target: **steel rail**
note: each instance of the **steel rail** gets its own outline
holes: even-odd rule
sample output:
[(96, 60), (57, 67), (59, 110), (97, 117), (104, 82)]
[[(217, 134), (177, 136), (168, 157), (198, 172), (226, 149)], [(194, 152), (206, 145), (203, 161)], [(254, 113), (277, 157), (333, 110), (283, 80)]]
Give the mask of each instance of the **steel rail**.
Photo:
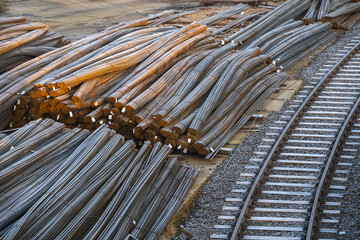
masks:
[(253, 184), (252, 185), (244, 203), (237, 221), (230, 239), (233, 240), (237, 240), (240, 233), (247, 214), (250, 206), (257, 191), (257, 189), (268, 169), (274, 157), (278, 152), (280, 147), (284, 141), (288, 133), (292, 128), (294, 124), (299, 117), (301, 113), (303, 113), (310, 102), (319, 92), (324, 84), (330, 79), (336, 71), (340, 69), (349, 58), (353, 54), (360, 49), (360, 40), (346, 55), (342, 57), (336, 65), (331, 68), (331, 69), (318, 83), (299, 107), (287, 124), (279, 136), (259, 171)]
[(317, 217), (319, 212), (320, 198), (323, 194), (323, 188), (325, 184), (330, 172), (334, 162), (334, 160), (341, 145), (346, 132), (353, 119), (358, 111), (358, 108), (360, 104), (360, 95), (356, 101), (346, 119), (342, 126), (336, 139), (333, 146), (329, 156), (326, 162), (326, 164), (320, 180), (317, 187), (312, 206), (311, 211), (309, 222), (307, 229), (306, 240), (310, 240), (312, 239), (317, 222)]

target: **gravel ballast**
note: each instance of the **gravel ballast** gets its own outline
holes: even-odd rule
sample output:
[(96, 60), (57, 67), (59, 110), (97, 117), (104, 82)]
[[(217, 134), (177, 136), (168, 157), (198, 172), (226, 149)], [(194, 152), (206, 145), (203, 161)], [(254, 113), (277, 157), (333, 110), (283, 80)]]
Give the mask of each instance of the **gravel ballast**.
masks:
[(360, 239), (360, 156), (359, 153), (352, 167), (349, 175), (341, 210), (341, 216), (339, 232), (339, 240), (352, 239)]
[[(236, 182), (239, 178), (240, 172), (243, 172), (243, 167), (247, 164), (250, 157), (252, 157), (257, 145), (261, 144), (266, 132), (270, 132), (269, 127), (277, 125), (274, 122), (279, 120), (283, 112), (290, 109), (291, 101), (283, 107), (282, 112), (276, 113), (272, 113), (265, 124), (261, 127), (260, 132), (255, 133), (246, 138), (243, 143), (239, 145), (231, 156), (230, 156), (219, 165), (208, 182), (200, 191), (193, 205), (189, 211), (189, 216), (181, 223), (185, 229), (193, 235), (193, 239), (209, 239), (212, 232), (214, 224), (218, 223), (217, 218), (221, 213), (225, 198), (229, 196), (231, 191), (234, 187)], [(347, 192), (344, 199), (341, 220), (340, 232), (344, 230), (345, 234), (340, 236), (343, 239), (360, 239), (360, 181), (360, 164), (358, 163), (353, 167), (349, 177)], [(360, 36), (360, 23), (357, 23), (351, 30), (343, 33), (335, 43), (325, 49), (315, 57), (307, 67), (294, 76), (304, 78), (304, 85), (316, 74), (339, 49), (342, 49), (345, 44), (356, 36)], [(189, 239), (186, 235), (179, 231), (177, 235), (174, 239)]]

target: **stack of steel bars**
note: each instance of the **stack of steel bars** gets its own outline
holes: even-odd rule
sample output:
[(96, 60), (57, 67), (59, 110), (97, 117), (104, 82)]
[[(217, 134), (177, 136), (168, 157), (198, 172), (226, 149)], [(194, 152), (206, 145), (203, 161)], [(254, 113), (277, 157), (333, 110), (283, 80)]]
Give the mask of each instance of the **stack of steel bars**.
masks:
[(272, 59), (273, 63), (277, 64), (282, 69), (287, 69), (300, 61), (308, 54), (313, 52), (336, 38), (337, 33), (332, 31), (332, 25), (329, 23), (323, 23), (319, 22), (303, 26), (302, 21), (289, 20), (275, 29), (262, 36), (249, 44), (244, 46), (246, 49), (250, 49), (254, 47), (260, 47), (263, 53), (264, 54)]
[[(58, 33), (50, 31), (48, 27), (42, 23), (38, 22), (30, 23), (25, 23), (26, 19), (25, 17), (2, 17), (0, 20), (0, 74), (12, 69), (20, 65), (26, 64), (27, 61), (41, 55), (49, 52), (70, 42), (64, 38), (64, 36)], [(8, 101), (8, 105), (7, 109), (3, 109), (0, 105), (0, 129), (4, 129), (10, 120), (11, 116), (11, 111), (9, 107), (12, 103)], [(0, 92), (4, 91), (6, 90), (1, 88)], [(1, 77), (0, 82), (2, 82)]]
[[(319, 22), (306, 25), (302, 22), (292, 19), (297, 17), (301, 19), (310, 5), (310, 1), (290, 0), (256, 21), (257, 25), (251, 24), (233, 35), (235, 41), (219, 48), (205, 25), (196, 22), (179, 28), (171, 27), (158, 27), (156, 23), (163, 23), (163, 18), (168, 19), (168, 13), (157, 14), (149, 18), (127, 23), (122, 23), (28, 62), (0, 76), (0, 112), (6, 112), (11, 106), (15, 112), (9, 127), (19, 127), (34, 119), (51, 118), (65, 124), (70, 128), (84, 128), (92, 131), (104, 124), (109, 124), (110, 128), (121, 134), (128, 140), (132, 139), (139, 143), (146, 141), (165, 143), (184, 152), (193, 151), (211, 158), (235, 133), (235, 129), (241, 128), (256, 110), (280, 85), (288, 76), (280, 72), (291, 67), (308, 54), (315, 51), (335, 38), (336, 34), (332, 32), (330, 23)], [(200, 21), (209, 24), (240, 13), (248, 7), (241, 4)]]
[(252, 21), (253, 19), (257, 19), (267, 12), (268, 11), (261, 11), (259, 12), (247, 15), (243, 14), (239, 16), (238, 16), (232, 21), (220, 28), (212, 30), (211, 28), (208, 30), (212, 32), (212, 35), (217, 37), (221, 34), (227, 33), (237, 27), (242, 26), (248, 21)]
[(64, 36), (58, 33), (50, 31), (48, 27), (42, 23), (38, 22), (29, 23), (25, 23), (26, 19), (25, 17), (4, 17), (0, 19), (0, 74), (5, 72), (33, 58), (67, 44), (69, 41), (64, 38)]
[(0, 202), (0, 238), (5, 239), (124, 239), (129, 235), (137, 239), (157, 239), (183, 201), (197, 174), (192, 168), (179, 164), (176, 157), (168, 158), (171, 148), (160, 143), (153, 145), (147, 141), (137, 150), (133, 141), (126, 141), (119, 135), (105, 126), (99, 128), (91, 134), (86, 130), (65, 128), (63, 124), (47, 119), (34, 121), (0, 140), (0, 187), (1, 191)]
[[(332, 8), (331, 9), (329, 13), (324, 16), (324, 21), (329, 21), (333, 24), (335, 28), (338, 28), (347, 30), (352, 28), (360, 19), (360, 2), (356, 2), (358, 3), (351, 3), (345, 4)], [(335, 0), (334, 3), (336, 2)]]
[[(224, 128), (230, 129), (260, 95), (264, 89), (260, 92), (258, 84), (262, 84), (274, 92), (287, 75), (275, 73), (278, 69), (274, 64), (267, 65), (271, 58), (261, 54), (260, 48), (253, 48), (242, 51), (234, 51), (236, 44), (230, 44), (215, 50), (207, 50), (186, 56), (172, 67), (154, 79), (148, 78), (152, 80), (145, 89), (136, 90), (140, 85), (136, 84), (132, 86), (136, 91), (130, 91), (131, 95), (121, 94), (130, 87), (122, 85), (106, 98), (89, 98), (89, 104), (78, 102), (74, 97), (79, 90), (72, 90), (73, 96), (67, 93), (58, 97), (50, 97), (52, 92), (45, 96), (41, 95), (44, 91), (30, 91), (28, 95), (21, 97), (15, 106), (15, 114), (13, 127), (30, 117), (36, 119), (47, 116), (62, 122), (73, 128), (78, 126), (92, 130), (105, 123), (109, 124), (111, 128), (124, 135), (126, 139), (134, 139), (140, 141), (149, 140), (154, 143), (160, 141), (186, 151), (192, 145), (201, 147), (190, 148), (194, 151), (207, 155), (208, 151), (216, 147), (219, 135), (223, 132), (216, 130)], [(90, 95), (95, 94), (90, 90), (83, 90), (82, 94)], [(143, 73), (134, 76), (135, 80), (145, 75)], [(252, 88), (257, 89), (254, 93)]]
[[(70, 128), (81, 127), (92, 131), (102, 125), (107, 124), (127, 139), (131, 139), (141, 142), (148, 140), (153, 143), (162, 142), (187, 152), (188, 150), (211, 157), (235, 134), (234, 130), (243, 126), (260, 105), (273, 93), (288, 76), (277, 71), (289, 68), (307, 54), (336, 37), (329, 23), (317, 23), (306, 26), (301, 21), (289, 20), (254, 40), (242, 44), (238, 50), (238, 42), (228, 44), (219, 48), (204, 25), (193, 23), (179, 29), (171, 27), (146, 27), (146, 22), (140, 21), (111, 28), (99, 34), (110, 43), (89, 38), (73, 43), (70, 49), (64, 48), (35, 63), (3, 75), (3, 81), (10, 83), (13, 78), (17, 79), (10, 90), (0, 96), (5, 105), (10, 98), (16, 100), (11, 127), (20, 127), (30, 120), (48, 117), (61, 122)], [(241, 5), (232, 10), (204, 20), (207, 23), (226, 15), (241, 12), (245, 7)], [(27, 93), (23, 95), (9, 94), (28, 87)], [(30, 74), (21, 77), (20, 73), (26, 73), (28, 69), (34, 69)], [(33, 82), (33, 89), (23, 82)], [(295, 6), (285, 2), (285, 6)]]
[(201, 6), (205, 6), (214, 5), (219, 3), (230, 4), (240, 4), (238, 3), (251, 4), (256, 5), (263, 4), (267, 5), (267, 1), (265, 0), (202, 0), (200, 4)]
[(244, 10), (248, 9), (248, 6), (243, 4), (239, 4), (235, 6), (226, 10), (220, 12), (211, 16), (200, 21), (200, 23), (205, 25), (210, 26), (219, 21), (220, 20), (225, 19), (239, 13), (243, 13)]
[[(206, 30), (206, 26), (202, 26), (198, 23), (191, 24), (181, 29), (177, 29), (166, 27), (161, 28), (157, 27), (145, 28), (147, 20), (141, 20), (104, 31), (45, 54), (18, 66), (0, 76), (0, 113), (6, 112), (25, 93), (32, 89), (41, 97), (45, 95), (55, 97), (70, 95), (79, 106), (88, 106), (89, 99), (99, 98), (99, 102), (109, 96), (118, 88), (125, 85), (132, 86), (137, 85), (136, 91), (142, 90), (155, 77), (188, 54), (195, 52), (191, 50), (195, 47), (197, 52), (215, 47), (214, 40)], [(93, 90), (94, 95), (88, 96), (86, 95)]]
[(224, 39), (223, 43), (234, 42), (239, 44), (243, 44), (248, 43), (255, 40), (259, 37), (274, 29), (280, 25), (288, 20), (297, 18), (307, 11), (311, 4), (311, 0), (289, 0), (278, 7), (272, 11), (269, 12), (259, 19), (239, 31)]
[(351, 0), (313, 0), (311, 5), (303, 19), (307, 23), (318, 20), (321, 21), (328, 21), (332, 23), (334, 27), (347, 30), (351, 28), (360, 18), (360, 2), (357, 1), (355, 2)]
[[(173, 18), (196, 12), (194, 11), (176, 14), (172, 11), (166, 11), (134, 22), (118, 24), (100, 33), (95, 34), (53, 51), (18, 66), (0, 76), (0, 117), (2, 123), (6, 123), (8, 119), (7, 113), (14, 103), (24, 94), (36, 86), (35, 91), (53, 97), (62, 96), (63, 100), (68, 99), (66, 94), (71, 94), (70, 98), (78, 105), (87, 106), (89, 98), (98, 98), (96, 107), (101, 107), (102, 103), (121, 86), (127, 86), (132, 89), (135, 84), (136, 88), (123, 97), (128, 97), (144, 88), (164, 71), (188, 55), (195, 54), (216, 47), (215, 41), (206, 30), (206, 26), (194, 23), (179, 29), (172, 27), (157, 27), (161, 24)], [(240, 4), (226, 14), (218, 15), (215, 19), (211, 17), (209, 21), (213, 23), (232, 15), (237, 14), (246, 9), (246, 5)], [(86, 95), (93, 89), (94, 95), (88, 96)]]

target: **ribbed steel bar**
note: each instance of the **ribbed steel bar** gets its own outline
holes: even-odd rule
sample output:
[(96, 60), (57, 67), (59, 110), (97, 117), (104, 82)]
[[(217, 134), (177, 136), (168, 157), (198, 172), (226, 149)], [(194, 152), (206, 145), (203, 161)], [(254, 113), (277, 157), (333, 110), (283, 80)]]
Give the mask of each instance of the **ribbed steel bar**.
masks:
[[(64, 129), (54, 135), (50, 134), (52, 128), (57, 129), (59, 124), (51, 120), (38, 120), (37, 125), (30, 123), (17, 131), (28, 139), (21, 138), (20, 142), (14, 143), (15, 147), (24, 146), (32, 141), (33, 147), (29, 149), (23, 148), (25, 156), (14, 156), (12, 165), (0, 171), (2, 195), (0, 199), (0, 226), (1, 236), (6, 239), (31, 238), (46, 238), (53, 239), (76, 238), (85, 238), (94, 239), (109, 234), (118, 238), (123, 239), (133, 231), (133, 219), (141, 219), (141, 231), (133, 234), (147, 235), (153, 227), (158, 218), (165, 214), (167, 220), (155, 231), (159, 234), (179, 207), (194, 180), (196, 174), (192, 174), (184, 180), (184, 175), (197, 172), (190, 167), (181, 167), (185, 171), (181, 174), (180, 167), (177, 158), (167, 159), (172, 147), (157, 143), (153, 146), (146, 140), (138, 151), (133, 141), (124, 141), (124, 138), (105, 126), (100, 127), (90, 135), (87, 130), (73, 129)], [(48, 132), (47, 137), (36, 143), (33, 138), (43, 135)], [(12, 137), (21, 135), (11, 134)]]

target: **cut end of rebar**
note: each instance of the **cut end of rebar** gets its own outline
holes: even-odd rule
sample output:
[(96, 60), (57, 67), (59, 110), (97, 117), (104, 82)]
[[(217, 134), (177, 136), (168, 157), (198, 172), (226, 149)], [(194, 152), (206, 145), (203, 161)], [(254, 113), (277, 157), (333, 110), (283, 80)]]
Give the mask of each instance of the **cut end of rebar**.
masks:
[(209, 151), (207, 149), (203, 148), (202, 148), (198, 150), (198, 154), (205, 156), (208, 155)]
[(133, 107), (129, 105), (125, 105), (124, 107), (127, 112), (134, 112), (134, 108)]
[(73, 95), (72, 98), (71, 98), (74, 103), (78, 105), (81, 104), (81, 101), (79, 97), (75, 95)]
[(55, 90), (50, 92), (50, 96), (54, 98), (59, 96), (60, 94)]
[(153, 118), (157, 121), (160, 121), (162, 119), (162, 115), (158, 114), (154, 115), (153, 114)]
[(162, 119), (162, 120), (159, 121), (159, 123), (161, 127), (164, 127), (168, 126), (169, 123), (167, 122)]
[(59, 88), (66, 88), (67, 87), (65, 83), (63, 82), (59, 82), (55, 85)]
[(124, 107), (124, 104), (118, 101), (117, 100), (114, 104), (114, 107), (121, 109)]
[(111, 103), (115, 103), (117, 100), (115, 97), (109, 96), (106, 100)]
[(197, 134), (197, 130), (192, 128), (189, 128), (187, 131), (189, 135), (191, 135), (196, 136)]

